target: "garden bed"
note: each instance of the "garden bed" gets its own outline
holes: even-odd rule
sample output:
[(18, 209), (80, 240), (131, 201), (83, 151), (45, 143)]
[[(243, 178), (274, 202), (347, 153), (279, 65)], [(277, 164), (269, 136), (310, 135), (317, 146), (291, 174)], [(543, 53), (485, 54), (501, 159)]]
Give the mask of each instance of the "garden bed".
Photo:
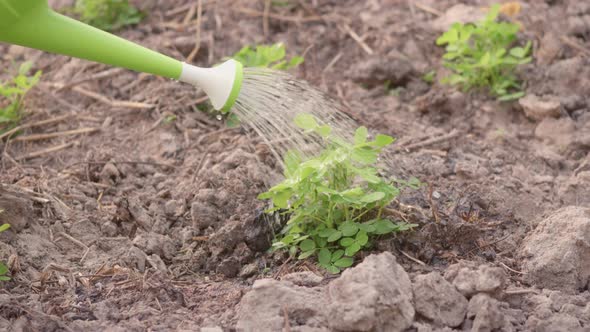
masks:
[[(419, 225), (413, 232), (378, 238), (373, 249), (362, 253), (360, 264), (339, 276), (330, 275), (313, 261), (290, 259), (286, 253), (268, 253), (276, 220), (263, 213), (266, 205), (256, 196), (281, 180), (281, 171), (265, 143), (247, 128), (227, 129), (221, 121), (196, 109), (205, 94), (187, 85), (88, 62), (1, 44), (2, 64), (30, 60), (43, 72), (40, 83), (28, 93), (22, 134), (2, 145), (0, 207), (5, 210), (0, 219), (13, 227), (0, 235), (0, 257), (11, 269), (11, 280), (0, 284), (0, 326), (17, 330), (72, 331), (135, 330), (139, 331), (194, 330), (205, 327), (254, 331), (405, 330), (429, 331), (433, 329), (571, 331), (590, 327), (590, 265), (590, 52), (590, 7), (582, 1), (525, 1), (517, 19), (523, 27), (520, 39), (533, 41), (533, 62), (518, 69), (528, 96), (505, 104), (480, 93), (464, 93), (422, 78), (433, 70), (444, 76), (441, 58), (444, 51), (434, 41), (453, 21), (478, 14), (488, 1), (443, 1), (290, 1), (288, 6), (271, 6), (271, 15), (264, 15), (264, 1), (202, 1), (199, 48), (193, 61), (206, 67), (248, 45), (283, 41), (291, 54), (303, 54), (306, 62), (293, 72), (341, 101), (358, 124), (399, 139), (388, 152), (386, 172), (401, 178), (417, 177), (426, 185), (418, 190), (405, 189), (391, 209), (391, 216)], [(182, 60), (195, 51), (197, 1), (138, 1), (137, 5), (150, 15), (136, 27), (121, 30), (120, 35)], [(29, 135), (80, 130), (84, 133), (37, 140)], [(399, 310), (394, 316), (382, 306)], [(345, 301), (363, 295), (362, 301)]]

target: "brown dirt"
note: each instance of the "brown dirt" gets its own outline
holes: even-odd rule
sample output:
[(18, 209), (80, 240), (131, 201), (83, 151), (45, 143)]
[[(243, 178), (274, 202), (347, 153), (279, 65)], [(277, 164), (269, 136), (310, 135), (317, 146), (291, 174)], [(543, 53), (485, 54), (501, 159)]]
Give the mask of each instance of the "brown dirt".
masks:
[[(68, 84), (110, 69), (106, 66), (7, 45), (0, 45), (1, 62), (6, 69), (13, 62), (32, 60), (43, 73), (42, 81), (27, 97), (25, 126), (53, 118), (56, 122), (24, 129), (20, 136), (96, 127), (94, 133), (34, 141), (1, 142), (0, 196), (1, 220), (14, 226), (0, 235), (0, 261), (8, 262), (13, 279), (0, 285), (0, 327), (31, 331), (142, 331), (189, 330), (218, 326), (230, 331), (238, 325), (237, 305), (256, 279), (268, 277), (278, 278), (298, 270), (323, 274), (309, 262), (290, 262), (284, 255), (267, 253), (273, 225), (262, 213), (264, 206), (255, 196), (280, 177), (268, 148), (248, 129), (226, 129), (220, 121), (195, 109), (202, 92), (176, 82), (122, 70), (109, 77), (87, 81), (59, 90), (59, 84)], [(389, 172), (403, 178), (415, 176), (429, 185), (419, 191), (406, 191), (391, 211), (421, 225), (414, 233), (377, 242), (376, 251), (391, 251), (411, 277), (436, 271), (443, 274), (454, 262), (467, 261), (475, 279), (480, 277), (477, 266), (485, 263), (506, 272), (509, 291), (495, 300), (482, 291), (470, 299), (466, 320), (457, 328), (483, 330), (481, 310), (503, 316), (501, 329), (551, 331), (556, 326), (590, 327), (589, 309), (583, 312), (583, 299), (589, 298), (587, 280), (576, 280), (576, 289), (548, 290), (528, 277), (526, 257), (519, 252), (539, 222), (564, 206), (590, 206), (590, 7), (583, 1), (526, 1), (518, 18), (525, 30), (521, 37), (534, 42), (535, 62), (521, 69), (529, 99), (519, 102), (499, 103), (479, 93), (466, 94), (420, 79), (430, 69), (443, 74), (440, 58), (444, 51), (434, 45), (442, 19), (431, 11), (445, 13), (459, 1), (344, 0), (292, 1), (288, 7), (272, 7), (265, 38), (262, 13), (265, 1), (203, 1), (200, 47), (194, 62), (205, 67), (249, 44), (283, 41), (291, 54), (305, 53), (306, 63), (295, 73), (339, 99), (359, 123), (399, 139), (389, 158)], [(196, 2), (178, 0), (137, 2), (150, 16), (139, 25), (120, 32), (122, 36), (182, 60), (194, 50), (196, 27), (184, 11), (173, 11)], [(348, 35), (346, 25), (363, 37), (372, 55)], [(413, 330), (437, 325), (423, 316), (417, 315)], [(579, 236), (577, 254), (588, 258), (587, 239)], [(508, 319), (507, 310), (521, 310), (526, 321)], [(493, 2), (467, 1), (461, 3), (478, 8)], [(31, 157), (31, 153), (62, 146), (60, 150)], [(124, 107), (111, 101), (133, 101), (137, 107)], [(103, 101), (84, 95), (84, 90), (101, 94)], [(323, 18), (304, 22), (297, 18), (318, 16)], [(458, 289), (457, 278), (444, 277)], [(163, 121), (170, 115), (177, 116), (174, 122)]]

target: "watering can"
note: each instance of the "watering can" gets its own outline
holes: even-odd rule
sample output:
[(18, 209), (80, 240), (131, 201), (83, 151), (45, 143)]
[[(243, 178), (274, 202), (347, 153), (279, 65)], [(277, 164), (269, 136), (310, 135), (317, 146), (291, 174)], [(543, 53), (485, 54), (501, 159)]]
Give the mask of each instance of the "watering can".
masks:
[(239, 94), (243, 75), (241, 64), (234, 60), (229, 60), (213, 68), (203, 68), (191, 65), (172, 58), (55, 12), (49, 6), (47, 0), (0, 0), (0, 41), (45, 51), (74, 57), (141, 72), (148, 73), (185, 82), (202, 88), (209, 97), (215, 109), (226, 113), (233, 105)]

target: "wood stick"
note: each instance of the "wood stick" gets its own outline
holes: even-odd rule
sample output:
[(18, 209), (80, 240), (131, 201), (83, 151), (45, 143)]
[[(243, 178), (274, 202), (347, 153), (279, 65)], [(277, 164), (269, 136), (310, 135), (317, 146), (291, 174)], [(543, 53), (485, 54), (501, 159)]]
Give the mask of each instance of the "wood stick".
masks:
[(200, 48), (201, 40), (201, 35), (202, 13), (202, 0), (198, 0), (197, 9), (196, 8), (197, 13), (196, 32), (196, 37), (195, 46), (187, 58), (187, 62), (190, 63), (194, 60), (195, 56), (197, 55)]
[(17, 161), (30, 159), (38, 157), (55, 152), (65, 149), (72, 146), (75, 142), (70, 142), (61, 145), (55, 146), (26, 154), (22, 156), (17, 157), (16, 159)]
[(423, 147), (452, 139), (458, 136), (460, 133), (458, 130), (454, 129), (451, 132), (445, 135), (440, 136), (436, 137), (420, 142), (399, 147), (398, 150), (404, 149), (403, 150), (409, 151)]
[(6, 137), (8, 137), (17, 132), (24, 129), (46, 125), (55, 123), (60, 122), (69, 118), (73, 116), (71, 115), (63, 115), (65, 116), (61, 116), (36, 122), (28, 124), (21, 125), (14, 128), (0, 135), (0, 140)]
[(358, 34), (356, 34), (348, 24), (344, 24), (343, 26), (345, 30), (350, 36), (353, 40), (357, 42), (365, 52), (369, 55), (373, 55), (375, 53), (374, 52), (364, 41)]
[(112, 68), (105, 71), (100, 72), (92, 75), (72, 82), (64, 85), (56, 91), (58, 91), (65, 90), (77, 85), (90, 81), (98, 80), (114, 76), (118, 74), (124, 70), (125, 69), (119, 68)]
[(440, 16), (444, 15), (444, 13), (440, 11), (429, 6), (414, 2), (413, 5), (417, 8), (434, 15), (436, 16)]
[(81, 128), (77, 129), (71, 130), (66, 131), (40, 134), (36, 134), (25, 136), (19, 136), (12, 141), (35, 141), (49, 139), (59, 137), (74, 135), (89, 133), (95, 132), (100, 130), (100, 128)]

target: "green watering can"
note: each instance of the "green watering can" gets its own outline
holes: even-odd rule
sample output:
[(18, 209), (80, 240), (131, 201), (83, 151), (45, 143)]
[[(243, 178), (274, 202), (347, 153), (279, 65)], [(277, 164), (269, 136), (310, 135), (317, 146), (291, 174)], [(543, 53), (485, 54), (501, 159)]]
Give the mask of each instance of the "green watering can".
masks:
[(241, 88), (243, 73), (242, 65), (234, 60), (229, 60), (213, 68), (201, 68), (174, 59), (57, 13), (50, 8), (46, 0), (0, 0), (0, 41), (50, 52), (89, 60), (182, 81), (202, 88), (209, 97), (215, 109), (227, 112), (233, 106)]

